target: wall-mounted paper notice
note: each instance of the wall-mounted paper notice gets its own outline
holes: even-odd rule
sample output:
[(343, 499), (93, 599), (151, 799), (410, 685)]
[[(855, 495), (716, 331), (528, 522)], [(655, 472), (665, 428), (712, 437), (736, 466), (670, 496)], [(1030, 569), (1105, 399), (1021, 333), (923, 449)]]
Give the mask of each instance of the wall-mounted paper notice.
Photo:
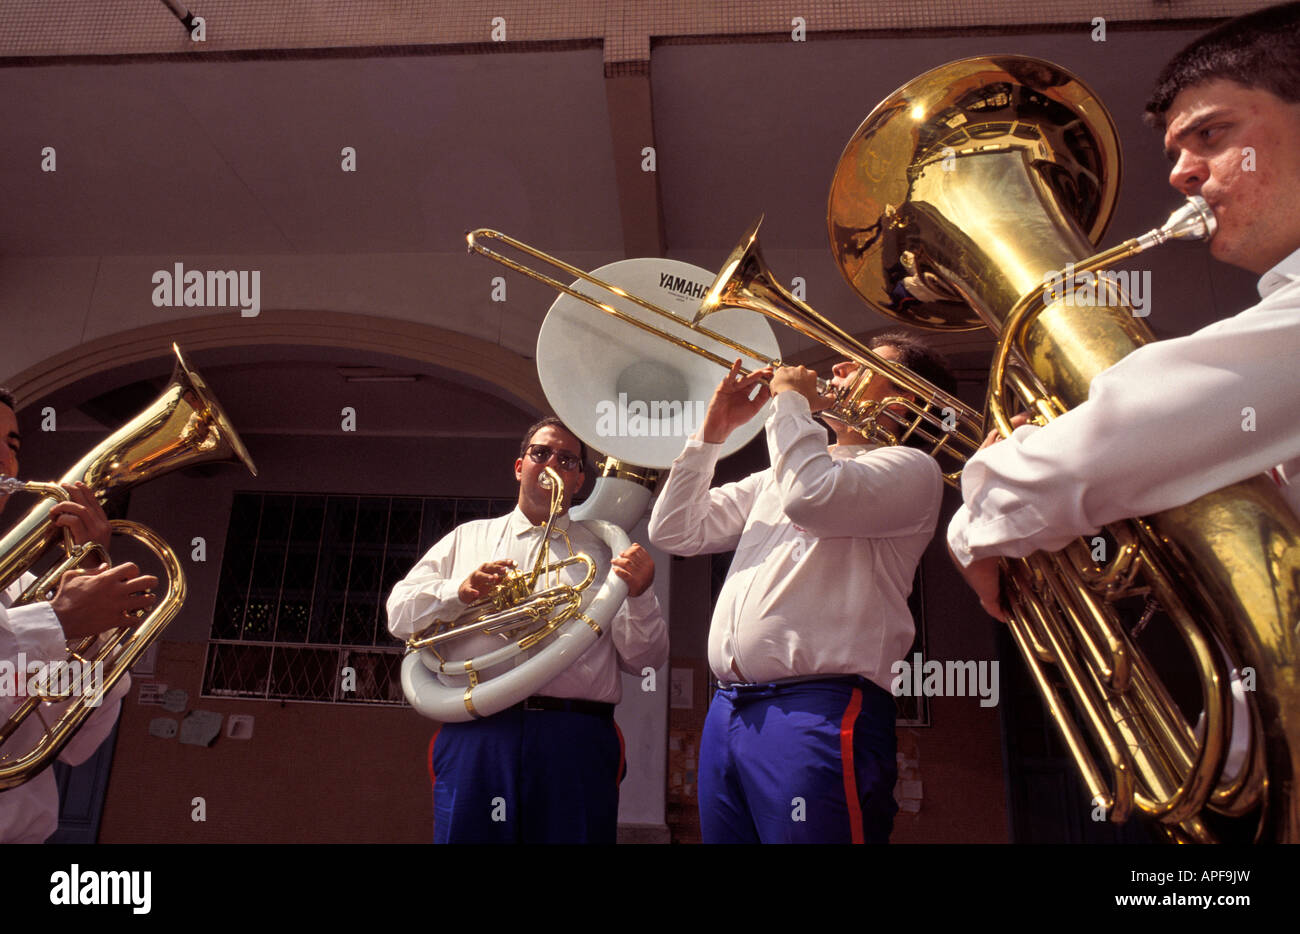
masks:
[(167, 684), (162, 682), (142, 680), (137, 682), (139, 686), (137, 697), (137, 702), (142, 705), (162, 706), (163, 696), (167, 690)]
[(185, 717), (182, 723), (180, 731), (180, 743), (204, 746), (210, 746), (217, 738), (221, 729), (223, 715), (213, 711), (195, 710)]
[(178, 723), (174, 718), (166, 717), (159, 717), (151, 720), (149, 723), (148, 731), (151, 736), (164, 739), (170, 739), (176, 737), (178, 732)]

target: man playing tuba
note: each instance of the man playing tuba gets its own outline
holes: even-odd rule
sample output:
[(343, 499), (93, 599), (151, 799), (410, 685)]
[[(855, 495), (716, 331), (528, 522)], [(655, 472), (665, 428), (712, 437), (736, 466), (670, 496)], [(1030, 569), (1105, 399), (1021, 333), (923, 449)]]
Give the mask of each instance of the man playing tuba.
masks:
[(989, 444), (965, 468), (962, 485), (964, 502), (949, 526), (948, 539), (954, 558), (991, 616), (1006, 619), (999, 595), (997, 556), (1021, 557), (1040, 549), (1052, 551), (1117, 519), (1160, 512), (1267, 471), (1292, 509), (1300, 513), (1300, 427), (1293, 408), (1300, 393), (1294, 354), (1300, 343), (1300, 3), (1290, 3), (1236, 18), (1189, 45), (1166, 66), (1147, 105), (1149, 120), (1164, 133), (1164, 145), (1171, 162), (1170, 184), (1181, 193), (1205, 197), (1219, 224), (1210, 249), (1216, 258), (1259, 274), (1259, 304), (1188, 336), (1144, 345), (1093, 380), (1088, 400), (1045, 427), (1021, 426), (1005, 443)]

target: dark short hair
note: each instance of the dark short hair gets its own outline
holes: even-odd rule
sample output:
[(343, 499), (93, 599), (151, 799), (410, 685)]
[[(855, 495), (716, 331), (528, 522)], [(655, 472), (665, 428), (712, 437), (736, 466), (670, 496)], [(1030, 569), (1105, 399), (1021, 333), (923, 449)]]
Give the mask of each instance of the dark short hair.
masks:
[(901, 329), (896, 329), (873, 336), (868, 342), (868, 347), (874, 351), (885, 345), (895, 348), (899, 354), (898, 362), (952, 397), (957, 395), (957, 382), (945, 358), (915, 334)]
[(559, 429), (571, 435), (579, 441), (580, 451), (580, 457), (583, 463), (584, 472), (587, 459), (587, 448), (584, 442), (556, 416), (548, 416), (538, 421), (528, 429), (520, 444), (519, 457), (523, 458), (534, 435), (542, 429), (547, 427)]
[(12, 392), (8, 389), (4, 387), (0, 387), (0, 403), (16, 411), (15, 398)]
[(1147, 120), (1155, 127), (1163, 129), (1168, 111), (1179, 93), (1188, 88), (1217, 79), (1228, 79), (1246, 87), (1266, 90), (1283, 100), (1293, 103), (1300, 102), (1300, 3), (1294, 2), (1271, 7), (1230, 20), (1188, 45), (1165, 66), (1146, 105)]

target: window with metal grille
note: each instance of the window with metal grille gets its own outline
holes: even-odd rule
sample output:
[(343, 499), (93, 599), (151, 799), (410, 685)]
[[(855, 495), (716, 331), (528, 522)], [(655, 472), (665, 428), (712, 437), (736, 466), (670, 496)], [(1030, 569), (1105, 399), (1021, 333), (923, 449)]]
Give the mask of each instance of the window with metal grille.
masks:
[(431, 546), (462, 522), (506, 514), (515, 504), (509, 499), (241, 493), (234, 496), (204, 673), (203, 696), (237, 697), (343, 703), (404, 705), (399, 676), (402, 647), (387, 633), (384, 604), (393, 587)]

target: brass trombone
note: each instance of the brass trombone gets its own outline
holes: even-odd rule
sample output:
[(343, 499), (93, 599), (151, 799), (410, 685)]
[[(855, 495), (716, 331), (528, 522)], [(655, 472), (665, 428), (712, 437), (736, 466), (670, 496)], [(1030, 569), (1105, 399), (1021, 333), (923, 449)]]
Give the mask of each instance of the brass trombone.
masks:
[[(496, 230), (478, 229), (467, 234), (468, 249), (592, 306), (614, 318), (728, 369), (733, 361), (617, 309), (613, 305), (481, 244), (485, 240), (495, 240), (567, 275), (689, 329), (744, 356), (777, 368), (785, 364), (700, 324), (704, 317), (727, 307), (755, 311), (788, 326), (861, 365), (853, 384), (837, 392), (834, 404), (823, 412), (882, 444), (898, 444), (915, 437), (925, 441), (925, 451), (953, 468), (944, 470), (945, 481), (956, 486), (962, 464), (978, 449), (983, 439), (981, 414), (898, 364), (885, 359), (788, 292), (775, 279), (761, 257), (757, 238), (760, 216), (730, 254), (692, 320), (687, 322), (672, 312)], [(876, 402), (861, 400), (873, 373), (881, 374), (903, 392), (915, 397), (895, 396)], [(828, 380), (818, 380), (818, 392), (830, 393)]]
[[(5, 478), (4, 491), (28, 490), (44, 496), (0, 541), (0, 589), (8, 586), (35, 565), (58, 538), (58, 528), (48, 515), (55, 504), (68, 497), (59, 483), (85, 482), (101, 503), (111, 494), (190, 465), (216, 461), (240, 461), (256, 476), (256, 468), (237, 433), (200, 374), (190, 366), (174, 343), (176, 362), (170, 384), (152, 404), (86, 454), (56, 483), (26, 482)], [(32, 693), (0, 728), (0, 791), (23, 784), (52, 762), (105, 696), (152, 643), (180, 609), (186, 595), (185, 576), (175, 552), (158, 535), (140, 524), (116, 519), (111, 524), (114, 533), (134, 537), (155, 553), (168, 580), (167, 590), (150, 613), (138, 622), (69, 644), (68, 660), (47, 665), (45, 676), (34, 680)], [(15, 605), (42, 600), (64, 571), (76, 566), (92, 552), (107, 553), (100, 543), (71, 548), (71, 537), (65, 535), (66, 557), (23, 593)], [(23, 722), (45, 704), (67, 704), (31, 750), (13, 750), (5, 747)], [(54, 687), (55, 673), (73, 664), (83, 673), (86, 666), (105, 666), (95, 688), (86, 693), (84, 676), (73, 692)]]

